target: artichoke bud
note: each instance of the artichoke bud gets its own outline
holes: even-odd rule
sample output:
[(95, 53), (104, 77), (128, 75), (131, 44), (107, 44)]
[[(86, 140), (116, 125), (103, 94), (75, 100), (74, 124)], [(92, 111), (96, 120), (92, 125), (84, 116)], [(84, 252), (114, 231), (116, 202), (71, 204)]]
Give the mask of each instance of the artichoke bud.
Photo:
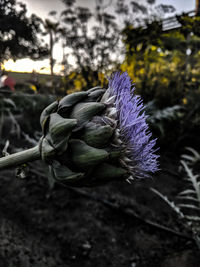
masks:
[(75, 119), (66, 119), (62, 117), (58, 114), (56, 113), (54, 113), (50, 115), (49, 126), (49, 131), (51, 140), (50, 140), (54, 147), (55, 147), (59, 154), (63, 152), (67, 149), (68, 143), (68, 139), (73, 129), (75, 128), (77, 124), (77, 120)]
[(103, 103), (107, 103), (108, 99), (110, 98), (110, 94), (109, 90), (106, 90), (106, 91), (102, 97), (100, 102)]
[(88, 92), (86, 93), (90, 94), (90, 93), (100, 89), (102, 89), (102, 87), (98, 86), (92, 88), (86, 91)]
[(124, 156), (125, 150), (122, 149), (118, 147), (110, 149), (107, 149), (107, 150), (109, 154), (109, 161), (114, 162), (118, 161), (118, 160)]
[(85, 92), (78, 92), (64, 97), (59, 103), (55, 102), (50, 105), (42, 112), (40, 120), (43, 130), (43, 138), (40, 145), (41, 158), (46, 161), (55, 180), (64, 182), (73, 186), (93, 186), (102, 184), (114, 180), (131, 180), (130, 176), (139, 177), (148, 177), (148, 172), (155, 172), (158, 168), (157, 157), (154, 153), (155, 140), (150, 140), (150, 136), (146, 122), (146, 115), (142, 112), (143, 106), (139, 97), (132, 94), (133, 91), (130, 79), (126, 73), (121, 75), (118, 72), (109, 82), (109, 88), (105, 90), (99, 87), (93, 88)]
[(128, 172), (126, 169), (116, 166), (106, 163), (102, 163), (95, 168), (91, 175), (92, 178), (91, 183), (94, 182), (95, 186), (97, 183), (98, 185), (115, 180), (121, 180), (128, 177)]
[(70, 118), (77, 119), (79, 123), (83, 123), (88, 121), (92, 119), (93, 117), (94, 116), (98, 114), (104, 110), (106, 106), (104, 105), (106, 104), (95, 102), (91, 102), (87, 103), (80, 103), (75, 106), (72, 110), (71, 115), (70, 113)]
[(83, 141), (76, 139), (72, 139), (70, 140), (69, 141), (69, 149), (71, 152), (71, 159), (74, 165), (78, 168), (85, 170), (87, 170), (89, 167), (94, 166), (102, 162), (107, 160), (109, 158), (109, 154), (106, 150), (102, 149), (95, 148), (88, 145)]
[(56, 101), (54, 102), (45, 108), (41, 114), (40, 118), (40, 122), (43, 132), (44, 134), (46, 129), (46, 124), (48, 120), (50, 114), (56, 111), (58, 106), (58, 102)]
[(84, 177), (84, 173), (74, 172), (70, 170), (67, 166), (63, 165), (61, 165), (58, 161), (54, 160), (51, 165), (51, 168), (53, 176), (54, 179), (59, 181), (61, 182), (65, 182), (67, 181), (69, 183), (78, 182)]
[(49, 142), (44, 136), (40, 144), (40, 151), (42, 160), (47, 161), (52, 158), (53, 158), (53, 157), (55, 154), (55, 149)]
[(81, 136), (82, 138), (88, 145), (99, 148), (104, 146), (109, 143), (110, 139), (112, 136), (114, 132), (114, 130), (111, 126), (107, 125), (101, 126), (101, 125), (90, 122), (84, 128), (84, 132), (82, 136)]
[(94, 101), (98, 101), (98, 99), (102, 97), (102, 96), (105, 92), (105, 89), (96, 89), (98, 90), (93, 91), (88, 94), (88, 98)]
[(86, 92), (76, 92), (74, 93), (66, 96), (59, 102), (58, 109), (58, 113), (62, 115), (64, 114), (73, 106), (77, 103), (79, 102), (88, 96), (88, 93)]

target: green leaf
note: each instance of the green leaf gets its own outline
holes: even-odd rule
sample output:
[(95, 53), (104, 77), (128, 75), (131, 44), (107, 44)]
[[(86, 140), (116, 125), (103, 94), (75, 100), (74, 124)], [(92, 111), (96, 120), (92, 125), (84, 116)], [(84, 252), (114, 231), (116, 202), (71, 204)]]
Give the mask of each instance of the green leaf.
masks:
[(118, 148), (108, 148), (108, 150), (107, 150), (109, 153), (109, 160), (114, 161), (119, 160), (117, 159), (122, 158), (123, 154), (124, 156), (125, 151), (124, 149)]
[(96, 182), (98, 183), (102, 183), (115, 180), (123, 179), (126, 177), (128, 177), (128, 173), (127, 170), (123, 169), (124, 168), (117, 167), (113, 165), (105, 163), (103, 163), (101, 164), (95, 168), (91, 175)]
[(69, 148), (71, 151), (71, 158), (73, 163), (78, 167), (83, 169), (87, 169), (92, 166), (96, 165), (109, 158), (109, 153), (102, 149), (99, 149), (89, 146), (84, 142), (80, 140), (76, 139), (73, 139), (69, 141), (70, 146)]
[(99, 98), (103, 96), (102, 95), (105, 93), (105, 89), (97, 89), (97, 90), (90, 92), (88, 96), (90, 99), (94, 99), (92, 100), (94, 101)]
[(91, 119), (92, 119), (92, 117), (98, 114), (104, 110), (105, 106), (105, 104), (94, 102), (90, 102), (88, 103), (80, 103), (75, 106), (72, 111), (70, 115), (70, 119), (71, 118), (77, 119), (79, 123), (82, 123), (87, 121)]
[(56, 101), (54, 102), (45, 108), (41, 114), (40, 119), (40, 123), (42, 127), (43, 133), (45, 133), (48, 126), (47, 127), (47, 122), (50, 114), (56, 111), (58, 106), (58, 102)]
[(71, 134), (71, 131), (75, 128), (77, 124), (77, 120), (75, 119), (68, 119), (62, 118), (59, 114), (55, 113), (54, 113), (50, 115), (49, 127), (49, 131), (51, 139), (51, 141), (54, 147), (57, 149), (58, 153), (59, 154), (60, 154), (66, 150), (68, 145), (68, 139)]
[(94, 87), (88, 90), (87, 91), (88, 94), (97, 90), (102, 89), (100, 86), (95, 86), (97, 87)]
[(41, 142), (41, 156), (42, 160), (46, 161), (51, 158), (55, 155), (55, 149), (49, 142), (46, 138), (43, 138)]
[(77, 103), (80, 102), (80, 101), (88, 96), (88, 93), (86, 92), (76, 92), (74, 93), (66, 96), (59, 102), (58, 109), (58, 113), (61, 114), (62, 114), (69, 110), (69, 108), (70, 108)]
[(16, 105), (13, 100), (12, 100), (8, 98), (4, 98), (3, 101), (4, 105), (9, 108), (13, 108), (16, 109)]
[(192, 209), (200, 211), (200, 208), (197, 206), (190, 204), (178, 204), (176, 205), (180, 208), (184, 208), (191, 209), (192, 211)]
[(89, 123), (85, 126), (84, 131), (84, 132), (81, 139), (82, 139), (89, 145), (95, 147), (100, 147), (104, 146), (109, 142), (111, 137), (112, 137), (114, 130), (111, 126), (107, 125), (103, 126), (93, 123)]
[(84, 177), (84, 173), (77, 173), (72, 171), (67, 167), (65, 165), (61, 165), (58, 161), (53, 161), (53, 163), (51, 164), (54, 175), (54, 176), (57, 181), (64, 182), (74, 183), (78, 181)]

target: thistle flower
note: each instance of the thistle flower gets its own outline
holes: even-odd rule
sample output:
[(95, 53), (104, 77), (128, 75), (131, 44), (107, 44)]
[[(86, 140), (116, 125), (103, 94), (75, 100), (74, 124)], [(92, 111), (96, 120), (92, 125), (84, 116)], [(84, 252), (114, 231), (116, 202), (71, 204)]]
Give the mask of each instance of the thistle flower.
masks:
[(114, 96), (112, 102), (112, 108), (116, 110), (117, 114), (116, 118), (118, 119), (117, 130), (119, 134), (118, 137), (125, 148), (125, 156), (123, 160), (131, 171), (132, 175), (137, 178), (149, 176), (149, 173), (155, 173), (158, 169), (158, 155), (155, 154), (156, 150), (154, 148), (156, 141), (155, 139), (151, 140), (152, 135), (149, 131), (148, 126), (146, 122), (147, 116), (144, 111), (143, 113), (144, 107), (142, 101), (140, 97), (134, 94), (135, 88), (132, 86), (131, 81), (127, 73), (121, 74), (118, 72), (111, 78), (109, 83), (108, 94), (110, 97)]
[[(134, 95), (134, 88), (127, 73), (120, 74), (118, 71), (109, 79), (109, 86), (107, 90), (97, 87), (91, 89), (85, 92), (79, 92), (68, 95), (58, 102), (56, 101), (50, 105), (42, 112), (40, 120), (43, 132), (38, 148), (29, 153), (29, 157), (23, 156), (26, 161), (35, 159), (39, 157), (48, 164), (51, 174), (55, 180), (63, 182), (68, 185), (75, 186), (90, 186), (99, 185), (114, 180), (128, 180), (146, 177), (158, 170), (157, 156), (154, 147), (156, 141), (151, 139), (151, 134), (148, 129), (146, 122), (147, 117), (144, 112), (144, 107), (139, 96)], [(18, 162), (15, 164), (23, 163), (18, 154)], [(0, 159), (0, 168), (3, 166)]]

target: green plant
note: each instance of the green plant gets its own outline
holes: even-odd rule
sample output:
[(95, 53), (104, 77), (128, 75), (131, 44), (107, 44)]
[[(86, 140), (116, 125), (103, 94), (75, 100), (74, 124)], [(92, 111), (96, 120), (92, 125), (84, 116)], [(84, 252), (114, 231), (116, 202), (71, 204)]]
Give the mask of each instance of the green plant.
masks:
[(200, 161), (200, 154), (192, 148), (186, 148), (191, 153), (190, 155), (186, 154), (182, 155), (181, 165), (183, 168), (186, 175), (185, 178), (186, 184), (186, 188), (177, 195), (176, 199), (176, 203), (170, 200), (160, 192), (152, 188), (151, 190), (167, 203), (175, 212), (185, 228), (191, 232), (192, 236), (200, 250), (200, 175), (194, 174), (193, 170), (188, 165), (193, 165), (199, 161)]
[(44, 109), (40, 118), (43, 134), (38, 145), (34, 148), (11, 155), (0, 159), (0, 169), (12, 166), (17, 166), (26, 162), (36, 160), (41, 158), (48, 165), (53, 178), (57, 181), (73, 186), (89, 186), (100, 185), (113, 180), (125, 180), (129, 181), (135, 178), (144, 178), (158, 170), (157, 156), (154, 148), (156, 141), (151, 139), (151, 134), (148, 130), (148, 126), (146, 122), (146, 115), (142, 111), (144, 107), (139, 96), (133, 95), (134, 87), (131, 91), (132, 85), (127, 73), (115, 73), (109, 82), (109, 87), (107, 90), (97, 87), (91, 89), (85, 92), (79, 92), (65, 96), (62, 100), (54, 102)]
[(8, 133), (15, 132), (16, 136), (19, 136), (20, 132), (20, 126), (15, 118), (15, 116), (13, 115), (16, 109), (16, 106), (13, 100), (9, 98), (1, 97), (0, 100), (0, 138), (8, 138), (6, 137), (10, 134)]
[(147, 120), (153, 130), (157, 132), (160, 136), (162, 138), (166, 138), (166, 132), (168, 135), (169, 138), (169, 129), (174, 122), (176, 122), (182, 118), (183, 114), (183, 107), (179, 105), (176, 105), (171, 107), (167, 107), (162, 109), (158, 109), (157, 105), (156, 107), (156, 103), (153, 99), (153, 101), (151, 101), (146, 104), (146, 111), (148, 115), (148, 116)]

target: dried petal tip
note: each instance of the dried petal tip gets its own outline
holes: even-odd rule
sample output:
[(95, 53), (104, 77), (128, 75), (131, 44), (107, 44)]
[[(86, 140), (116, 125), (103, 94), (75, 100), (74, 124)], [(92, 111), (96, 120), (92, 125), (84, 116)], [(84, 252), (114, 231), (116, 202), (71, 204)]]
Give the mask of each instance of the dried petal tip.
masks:
[(144, 106), (140, 97), (134, 94), (135, 88), (132, 86), (130, 78), (126, 72), (121, 74), (119, 72), (115, 72), (109, 81), (109, 85), (108, 92), (109, 90), (108, 98), (115, 96), (115, 100), (113, 104), (117, 111), (118, 122), (117, 126), (119, 129), (121, 139), (125, 145), (127, 149), (125, 157), (131, 160), (129, 163), (129, 167), (134, 177), (139, 178), (146, 177), (150, 176), (149, 173), (155, 173), (158, 169), (158, 155), (156, 155), (154, 147), (156, 143), (156, 139), (151, 139), (151, 133), (149, 132), (149, 128), (146, 122), (147, 115), (146, 117), (144, 110)]

